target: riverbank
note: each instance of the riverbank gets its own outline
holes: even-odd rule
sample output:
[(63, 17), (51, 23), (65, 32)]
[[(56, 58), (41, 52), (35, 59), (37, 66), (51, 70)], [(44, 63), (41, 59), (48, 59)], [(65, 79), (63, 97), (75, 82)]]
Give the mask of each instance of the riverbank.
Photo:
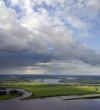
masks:
[(61, 99), (66, 100), (72, 100), (85, 99), (99, 99), (100, 98), (100, 94), (92, 94), (90, 95), (77, 96), (72, 96), (64, 97)]

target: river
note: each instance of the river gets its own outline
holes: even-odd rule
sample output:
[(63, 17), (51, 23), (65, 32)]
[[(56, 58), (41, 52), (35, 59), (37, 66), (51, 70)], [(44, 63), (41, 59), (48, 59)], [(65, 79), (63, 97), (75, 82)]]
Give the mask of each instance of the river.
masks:
[(40, 79), (32, 80), (30, 81), (37, 82), (44, 82), (50, 84), (60, 84), (60, 82), (58, 82), (62, 79), (51, 79), (45, 78), (47, 79)]
[(25, 94), (23, 96), (7, 100), (1, 101), (0, 102), (0, 110), (100, 110), (100, 99), (88, 99), (72, 100), (64, 100), (60, 97), (56, 97), (48, 98), (41, 99), (27, 100), (23, 100), (21, 101), (20, 99), (30, 96), (32, 94), (29, 92), (25, 91), (21, 89), (21, 92), (22, 90)]

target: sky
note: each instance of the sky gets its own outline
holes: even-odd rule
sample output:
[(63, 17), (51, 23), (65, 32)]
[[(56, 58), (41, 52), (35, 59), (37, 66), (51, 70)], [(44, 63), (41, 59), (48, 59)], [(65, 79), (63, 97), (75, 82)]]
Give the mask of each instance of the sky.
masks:
[(77, 75), (77, 74), (82, 75), (100, 75), (100, 0), (0, 0), (0, 74), (64, 74), (68, 75), (72, 74)]

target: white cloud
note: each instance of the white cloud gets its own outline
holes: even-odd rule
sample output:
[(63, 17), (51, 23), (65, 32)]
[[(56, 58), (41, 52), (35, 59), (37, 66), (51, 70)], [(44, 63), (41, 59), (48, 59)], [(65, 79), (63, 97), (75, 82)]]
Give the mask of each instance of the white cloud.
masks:
[[(86, 69), (89, 68), (90, 70), (89, 64), (92, 65), (100, 65), (100, 57), (99, 59), (100, 54), (96, 54), (92, 49), (90, 49), (83, 44), (75, 40), (70, 31), (74, 31), (73, 27), (74, 28), (76, 29), (80, 32), (87, 33), (88, 29), (89, 27), (90, 29), (90, 21), (89, 23), (85, 20), (81, 19), (81, 17), (91, 17), (92, 8), (94, 9), (94, 13), (93, 14), (92, 19), (97, 15), (99, 8), (96, 8), (96, 6), (99, 7), (99, 1), (89, 0), (78, 0), (75, 4), (74, 0), (69, 1), (65, 0), (39, 0), (38, 2), (35, 0), (10, 0), (11, 2), (10, 6), (7, 7), (2, 0), (0, 3), (0, 50), (4, 50), (6, 51), (10, 50), (14, 51), (15, 50), (17, 51), (22, 50), (26, 50), (30, 51), (34, 54), (35, 53), (47, 55), (48, 54), (54, 56), (55, 59), (58, 60), (62, 61), (67, 60), (65, 61), (72, 60), (76, 60), (77, 62), (71, 62), (69, 61), (69, 65), (74, 66), (71, 64), (73, 63), (74, 65), (78, 62), (79, 64), (77, 64), (78, 66), (79, 67), (73, 67), (75, 68), (69, 67), (68, 69), (70, 68), (80, 71), (77, 69), (79, 68), (84, 69), (80, 67), (81, 63)], [(22, 16), (19, 18), (17, 18), (19, 13), (13, 8), (17, 5), (19, 5), (22, 10)], [(60, 65), (59, 67), (59, 62), (55, 63), (54, 61), (54, 65), (53, 64), (52, 69), (55, 64), (56, 65), (60, 68), (60, 67), (64, 68), (68, 67), (67, 63), (61, 63), (60, 61)], [(49, 9), (44, 6), (43, 7), (43, 3), (47, 4), (47, 6), (51, 6), (50, 9)], [(38, 8), (36, 12), (34, 8)], [(50, 13), (51, 10), (54, 12)], [(54, 10), (51, 9), (52, 8), (54, 8)], [(87, 64), (83, 64), (83, 62), (85, 63)], [(38, 6), (41, 5), (40, 7)]]
[(37, 65), (35, 65), (41, 68), (45, 68), (46, 72), (49, 74), (56, 74), (54, 73), (62, 74), (60, 73), (65, 74), (74, 74), (72, 75), (77, 74), (81, 75), (82, 74), (87, 75), (91, 75), (95, 73), (97, 76), (100, 72), (100, 70), (99, 66), (94, 66), (87, 64), (84, 63), (80, 61), (74, 60), (68, 60), (70, 61), (66, 60), (68, 61), (64, 60), (66, 61), (53, 61), (49, 63), (37, 63)]
[(83, 31), (87, 30), (87, 26), (88, 28), (87, 23), (83, 22), (79, 19), (71, 16), (68, 16), (70, 17), (66, 17), (68, 18), (66, 19), (71, 26), (75, 28), (81, 30), (79, 31), (83, 30)]
[(100, 0), (88, 0), (87, 2), (87, 6), (95, 9), (100, 9)]
[[(33, 9), (37, 9), (41, 14), (42, 9), (46, 9), (46, 6), (42, 5), (45, 4), (50, 7), (52, 8), (48, 10), (48, 12), (54, 8), (53, 12), (52, 12), (54, 17), (58, 17), (65, 20), (67, 23), (75, 28), (80, 30), (81, 31), (86, 31), (86, 29), (90, 28), (90, 24), (89, 20), (87, 22), (87, 18), (90, 19), (90, 20), (96, 17), (100, 11), (100, 7), (99, 3), (100, 1), (98, 0), (77, 0), (79, 1), (72, 0), (68, 1), (70, 0), (38, 0), (38, 3), (37, 0), (9, 0), (11, 1), (11, 5), (12, 7), (18, 5), (19, 5), (22, 10), (23, 15), (28, 15), (32, 13), (34, 13), (35, 10)], [(80, 19), (83, 17), (85, 19), (84, 21)]]

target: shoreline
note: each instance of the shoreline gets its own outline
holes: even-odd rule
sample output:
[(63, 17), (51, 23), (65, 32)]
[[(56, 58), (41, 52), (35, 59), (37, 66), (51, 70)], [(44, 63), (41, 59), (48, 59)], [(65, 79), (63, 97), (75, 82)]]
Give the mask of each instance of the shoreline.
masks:
[[(18, 88), (8, 88), (8, 90), (13, 89), (15, 89), (22, 93), (21, 97), (20, 95), (18, 96), (13, 97), (6, 99), (3, 100), (17, 99), (16, 98), (20, 100), (32, 100), (39, 99), (52, 98), (58, 98), (62, 100), (72, 100), (85, 99), (99, 99), (100, 98), (100, 94), (96, 94), (84, 95), (71, 95), (67, 96), (69, 95), (65, 96), (58, 96), (60, 95), (56, 96), (51, 96), (47, 97), (49, 96), (45, 97), (40, 97), (34, 98), (30, 97), (32, 96), (32, 92), (28, 91), (24, 89)], [(0, 101), (4, 101), (2, 100), (0, 100)]]

